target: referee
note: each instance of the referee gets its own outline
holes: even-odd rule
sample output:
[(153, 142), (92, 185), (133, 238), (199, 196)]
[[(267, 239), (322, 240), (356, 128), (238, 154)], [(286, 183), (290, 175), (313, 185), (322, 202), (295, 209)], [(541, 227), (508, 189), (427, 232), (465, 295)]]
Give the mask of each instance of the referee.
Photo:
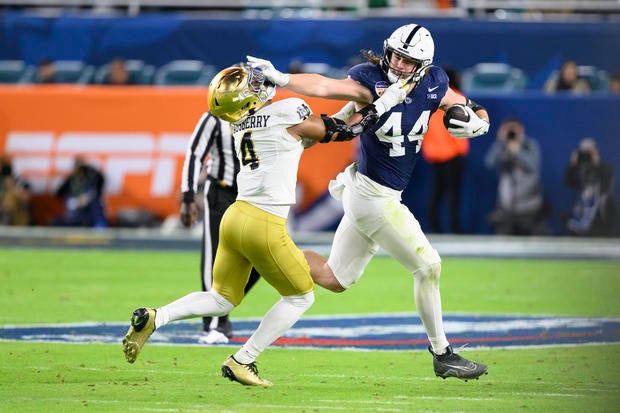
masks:
[[(227, 208), (235, 201), (237, 194), (236, 176), (239, 171), (239, 161), (236, 156), (230, 124), (214, 116), (209, 112), (205, 112), (198, 122), (188, 144), (182, 175), (181, 189), (183, 197), (181, 207), (180, 218), (184, 226), (189, 227), (197, 221), (198, 210), (195, 197), (198, 187), (203, 162), (207, 159), (206, 168), (207, 178), (204, 183), (204, 212), (201, 257), (201, 282), (203, 291), (210, 290), (212, 283), (212, 269), (219, 240), (219, 228), (222, 217)], [(225, 344), (233, 334), (232, 326), (228, 315), (217, 317), (203, 317), (203, 332), (199, 339), (200, 344)], [(253, 267), (245, 290), (246, 294), (260, 276)]]

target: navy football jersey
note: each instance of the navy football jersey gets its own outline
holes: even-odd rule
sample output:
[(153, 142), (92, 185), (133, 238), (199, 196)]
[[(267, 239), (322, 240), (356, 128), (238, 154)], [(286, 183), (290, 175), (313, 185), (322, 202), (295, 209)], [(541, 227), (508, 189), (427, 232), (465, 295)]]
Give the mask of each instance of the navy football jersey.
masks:
[[(404, 190), (410, 179), (421, 147), (423, 136), (427, 131), (430, 117), (437, 109), (448, 88), (448, 77), (444, 70), (435, 66), (431, 66), (415, 88), (408, 94), (403, 102), (384, 114), (374, 126), (362, 133), (360, 137), (359, 172), (380, 184), (398, 190)], [(369, 63), (364, 63), (352, 67), (348, 73), (350, 77), (372, 91), (375, 99), (390, 85), (384, 73), (379, 66)]]

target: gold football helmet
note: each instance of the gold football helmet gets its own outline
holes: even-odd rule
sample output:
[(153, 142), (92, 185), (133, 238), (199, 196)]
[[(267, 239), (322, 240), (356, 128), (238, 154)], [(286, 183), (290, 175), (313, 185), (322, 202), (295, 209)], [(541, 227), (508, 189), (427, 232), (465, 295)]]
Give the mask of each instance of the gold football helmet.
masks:
[(260, 70), (254, 69), (247, 65), (241, 65), (224, 69), (215, 76), (210, 83), (208, 101), (209, 107), (214, 116), (229, 122), (237, 122), (246, 117), (252, 114), (275, 96), (275, 86), (265, 83), (265, 78)]

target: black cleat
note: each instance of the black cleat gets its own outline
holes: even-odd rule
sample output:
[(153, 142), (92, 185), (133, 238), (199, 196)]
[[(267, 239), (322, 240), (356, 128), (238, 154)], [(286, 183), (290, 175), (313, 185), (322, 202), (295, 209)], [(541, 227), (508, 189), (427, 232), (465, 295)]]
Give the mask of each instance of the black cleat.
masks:
[(488, 367), (484, 364), (468, 360), (460, 356), (454, 352), (451, 346), (446, 347), (446, 353), (439, 355), (435, 354), (430, 345), (428, 349), (433, 356), (433, 365), (436, 376), (441, 377), (444, 379), (448, 377), (455, 377), (462, 380), (478, 379), (482, 375), (487, 373)]

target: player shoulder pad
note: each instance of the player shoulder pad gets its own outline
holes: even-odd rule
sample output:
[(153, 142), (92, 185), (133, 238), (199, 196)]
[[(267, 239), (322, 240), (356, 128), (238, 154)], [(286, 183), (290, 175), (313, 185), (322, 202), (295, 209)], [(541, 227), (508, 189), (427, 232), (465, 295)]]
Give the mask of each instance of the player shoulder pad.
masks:
[(371, 89), (371, 86), (378, 82), (385, 81), (381, 70), (378, 66), (368, 62), (359, 64), (352, 67), (348, 72), (348, 76), (352, 79)]
[(303, 99), (295, 97), (293, 97), (274, 102), (269, 106), (273, 106), (278, 109), (274, 114), (278, 117), (281, 124), (294, 125), (301, 123), (313, 113), (308, 104)]
[(433, 84), (449, 84), (449, 79), (447, 74), (441, 67), (435, 66), (430, 66), (427, 73), (426, 77), (432, 80)]

